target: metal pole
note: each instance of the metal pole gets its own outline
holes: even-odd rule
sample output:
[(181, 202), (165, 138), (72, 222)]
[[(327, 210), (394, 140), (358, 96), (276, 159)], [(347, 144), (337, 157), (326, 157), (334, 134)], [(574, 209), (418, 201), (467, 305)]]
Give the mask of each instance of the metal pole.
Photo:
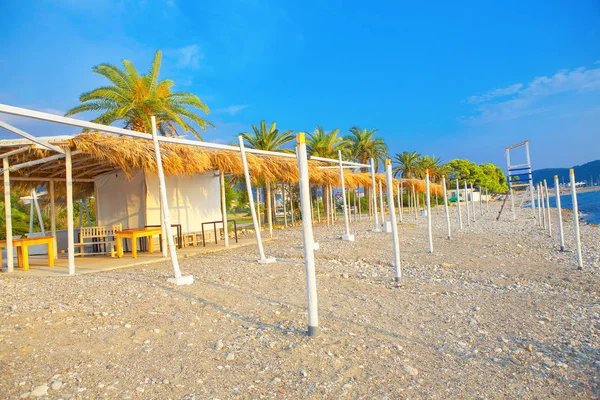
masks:
[(163, 222), (167, 238), (167, 243), (173, 268), (174, 277), (168, 279), (168, 282), (178, 285), (188, 285), (193, 283), (193, 275), (182, 276), (179, 265), (170, 220), (170, 212), (168, 204), (165, 179), (162, 162), (162, 156), (160, 150), (155, 116), (151, 116), (152, 132), (155, 156), (159, 181), (159, 189), (163, 213)]
[(467, 226), (470, 227), (471, 222), (470, 213), (469, 201), (468, 194), (468, 190), (467, 183), (465, 180), (464, 184), (465, 204), (466, 208), (466, 212), (467, 218), (466, 217), (467, 222)]
[(393, 198), (393, 188), (392, 165), (391, 159), (386, 159), (386, 183), (388, 195), (388, 205), (390, 213), (390, 220), (392, 231), (392, 237), (394, 252), (395, 282), (399, 282), (401, 278), (400, 251), (397, 221), (395, 212), (395, 208)]
[(73, 199), (72, 176), (72, 155), (70, 147), (66, 147), (65, 150), (66, 178), (66, 192), (67, 214), (67, 228), (68, 250), (68, 267), (69, 275), (75, 275), (74, 243), (74, 232), (73, 209)]
[(451, 230), (450, 219), (448, 203), (447, 194), (446, 183), (445, 176), (442, 176), (443, 196), (444, 206), (446, 218), (448, 235), (448, 238), (450, 241), (451, 237)]
[(573, 169), (570, 169), (569, 174), (570, 174), (571, 190), (572, 199), (573, 207), (573, 218), (575, 238), (578, 267), (579, 270), (583, 269), (583, 264), (581, 243), (580, 238), (579, 216), (578, 209), (578, 203), (576, 191), (576, 183)]
[(561, 207), (560, 188), (559, 184), (558, 175), (554, 175), (554, 180), (556, 204), (558, 217), (559, 231), (559, 240), (560, 252), (564, 251), (564, 236), (562, 216)]
[(344, 214), (346, 232), (345, 235), (342, 235), (342, 240), (350, 241), (354, 241), (354, 235), (350, 234), (349, 220), (348, 211), (348, 207), (346, 195), (343, 164), (342, 163), (342, 154), (340, 150), (338, 150), (339, 165), (340, 169), (341, 188), (343, 200)]
[(253, 197), (251, 180), (250, 178), (247, 161), (244, 143), (242, 135), (239, 135), (238, 137), (242, 162), (243, 163), (245, 180), (247, 188), (249, 200), (249, 204), (252, 216), (256, 237), (257, 244), (259, 252), (260, 259), (257, 261), (260, 263), (270, 263), (275, 262), (275, 258), (266, 258), (265, 255), (262, 242), (260, 228), (254, 203)]
[(428, 249), (429, 253), (433, 253), (432, 225), (431, 219), (430, 188), (430, 183), (429, 172), (427, 169), (425, 174), (426, 186), (426, 196), (427, 218), (427, 227), (428, 245)]
[(228, 226), (227, 209), (226, 199), (225, 182), (225, 178), (224, 171), (220, 171), (219, 178), (220, 182), (221, 200), (221, 207), (223, 226), (223, 230), (225, 248), (229, 246)]
[[(36, 189), (32, 189), (32, 201), (34, 205), (36, 210), (39, 223), (42, 235), (44, 236), (46, 235), (45, 230), (44, 223), (42, 217), (41, 211), (38, 200)], [(80, 215), (82, 214), (81, 205), (80, 207)]]
[(372, 206), (374, 218), (374, 227), (373, 232), (381, 232), (381, 231), (378, 219), (377, 200), (377, 191), (376, 187), (375, 174), (374, 160), (372, 157), (370, 160), (371, 177), (372, 183)]
[(10, 181), (9, 162), (8, 157), (3, 157), (3, 162), (4, 195), (5, 218), (6, 238), (6, 255), (7, 273), (14, 273), (14, 265), (13, 242), (12, 219), (11, 201), (10, 192)]
[(462, 230), (463, 228), (463, 224), (461, 211), (460, 198), (460, 191), (458, 179), (456, 179), (456, 184), (457, 204), (458, 219), (459, 225), (459, 230)]
[(548, 234), (551, 238), (552, 234), (552, 226), (551, 222), (550, 209), (549, 196), (547, 182), (548, 181), (544, 180), (544, 188), (546, 200), (547, 220)]
[(310, 199), (309, 192), (310, 188), (308, 168), (305, 138), (303, 133), (297, 134), (297, 157), (299, 172), (302, 219), (302, 224), (304, 247), (304, 253), (306, 273), (307, 298), (308, 308), (308, 336), (317, 336), (319, 333), (317, 296), (314, 251), (314, 240), (311, 217), (310, 216)]

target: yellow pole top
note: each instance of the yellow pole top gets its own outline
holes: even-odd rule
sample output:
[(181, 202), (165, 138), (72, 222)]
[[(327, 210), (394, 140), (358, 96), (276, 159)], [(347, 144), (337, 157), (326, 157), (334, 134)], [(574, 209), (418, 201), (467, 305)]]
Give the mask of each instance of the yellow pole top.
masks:
[(574, 174), (574, 170), (572, 167), (569, 171), (569, 172), (572, 176)]
[(386, 165), (391, 165), (392, 163), (391, 159), (386, 159)]
[(296, 134), (297, 144), (307, 143), (306, 142), (305, 136), (303, 132), (300, 132)]
[(558, 175), (554, 175), (554, 179), (557, 180), (558, 179)]

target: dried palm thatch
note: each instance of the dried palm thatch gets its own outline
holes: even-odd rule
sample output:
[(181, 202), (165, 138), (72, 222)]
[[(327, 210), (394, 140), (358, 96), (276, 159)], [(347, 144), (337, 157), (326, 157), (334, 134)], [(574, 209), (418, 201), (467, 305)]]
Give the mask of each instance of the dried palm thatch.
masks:
[[(73, 157), (74, 177), (89, 180), (102, 173), (120, 169), (129, 177), (140, 168), (151, 174), (157, 173), (157, 169), (152, 141), (105, 134), (94, 132), (78, 134), (70, 140), (57, 144), (64, 147), (68, 146), (81, 153)], [(170, 143), (160, 143), (165, 175), (180, 175), (187, 176), (219, 170), (235, 175), (243, 175), (243, 165), (239, 152), (231, 150), (217, 150)], [(296, 158), (247, 154), (249, 171), (254, 183), (272, 181), (296, 183), (299, 179)], [(45, 165), (24, 168), (14, 172), (14, 176), (28, 177), (53, 178), (57, 179), (56, 191), (59, 195), (65, 186), (58, 179), (64, 179), (65, 167), (64, 158)], [(339, 170), (330, 168), (324, 169), (325, 163), (309, 160), (309, 170), (311, 184), (337, 186), (341, 184)], [(349, 187), (371, 187), (371, 173), (344, 170), (345, 184)], [(28, 151), (11, 157), (12, 164), (35, 160), (52, 155), (49, 151), (31, 145)], [(417, 192), (425, 192), (425, 181), (404, 178), (404, 187), (414, 186)], [(93, 183), (76, 183), (76, 191), (81, 195), (93, 192)], [(376, 174), (376, 182), (386, 185), (385, 174)], [(20, 181), (18, 185), (29, 188), (40, 183)], [(441, 193), (441, 185), (432, 184), (432, 193)], [(13, 150), (7, 146), (4, 151)]]

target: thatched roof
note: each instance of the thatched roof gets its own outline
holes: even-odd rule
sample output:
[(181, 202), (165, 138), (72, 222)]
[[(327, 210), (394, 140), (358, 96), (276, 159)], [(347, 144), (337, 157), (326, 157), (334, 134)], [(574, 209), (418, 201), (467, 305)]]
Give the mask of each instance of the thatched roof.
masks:
[[(81, 151), (73, 157), (73, 176), (79, 191), (94, 190), (89, 181), (98, 175), (120, 169), (128, 176), (139, 168), (151, 173), (157, 172), (152, 141), (91, 132), (57, 140), (52, 143), (62, 147), (70, 146), (73, 152)], [(243, 175), (243, 168), (240, 153), (236, 151), (218, 150), (167, 143), (160, 144), (165, 175), (193, 175), (219, 170), (235, 175)], [(297, 162), (293, 158), (247, 154), (250, 175), (255, 182), (262, 181), (298, 182)], [(60, 188), (60, 180), (65, 180), (65, 162), (63, 158), (43, 164), (20, 169), (11, 173), (11, 176), (25, 178), (41, 178), (38, 183), (51, 178), (57, 179)], [(341, 186), (339, 170), (318, 168), (328, 164), (309, 160), (310, 184)], [(11, 165), (22, 163), (54, 155), (55, 154), (30, 144), (28, 151), (10, 157)], [(345, 168), (345, 182), (348, 187), (371, 187), (371, 177), (369, 173), (357, 173)], [(405, 187), (415, 186), (415, 191), (425, 192), (425, 181), (404, 179)], [(19, 143), (11, 146), (9, 141), (3, 141), (0, 147), (0, 154), (25, 146), (22, 141), (14, 141)], [(386, 182), (384, 174), (376, 174), (376, 180), (385, 186)], [(441, 187), (433, 183), (432, 191), (441, 193)], [(28, 186), (36, 181), (27, 181)]]

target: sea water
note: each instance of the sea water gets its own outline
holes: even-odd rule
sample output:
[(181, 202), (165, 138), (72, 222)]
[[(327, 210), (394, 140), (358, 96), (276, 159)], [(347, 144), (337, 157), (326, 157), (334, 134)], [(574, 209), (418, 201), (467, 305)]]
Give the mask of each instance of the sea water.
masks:
[[(600, 191), (594, 191), (592, 192), (583, 192), (577, 194), (578, 205), (580, 216), (582, 219), (590, 223), (600, 224)], [(565, 195), (561, 195), (561, 207), (567, 209), (572, 209), (572, 198), (570, 193)], [(554, 197), (550, 197), (550, 203), (551, 207), (556, 207), (556, 202)]]

